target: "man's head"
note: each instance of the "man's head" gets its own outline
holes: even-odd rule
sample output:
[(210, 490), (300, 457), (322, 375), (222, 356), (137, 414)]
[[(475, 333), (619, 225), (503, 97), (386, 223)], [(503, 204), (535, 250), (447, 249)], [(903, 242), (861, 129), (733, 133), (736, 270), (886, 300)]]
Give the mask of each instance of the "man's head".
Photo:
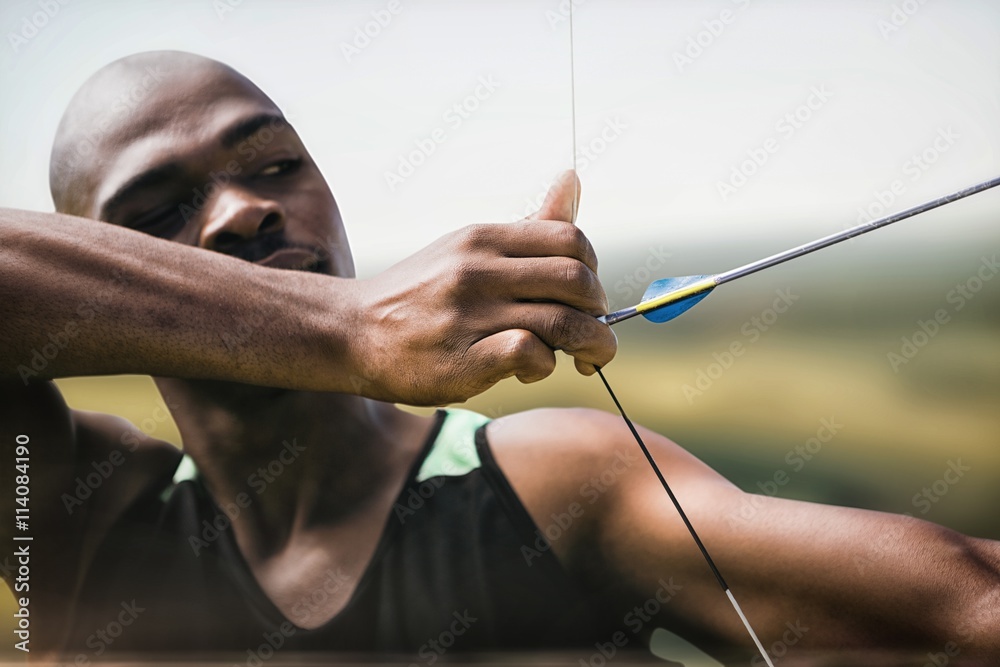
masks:
[(353, 277), (353, 265), (337, 205), (325, 181), (297, 135), (272, 100), (244, 76), (222, 63), (193, 54), (164, 51), (135, 54), (111, 63), (94, 74), (74, 96), (58, 128), (50, 164), (50, 189), (58, 211), (126, 226), (148, 234), (282, 268), (307, 268)]

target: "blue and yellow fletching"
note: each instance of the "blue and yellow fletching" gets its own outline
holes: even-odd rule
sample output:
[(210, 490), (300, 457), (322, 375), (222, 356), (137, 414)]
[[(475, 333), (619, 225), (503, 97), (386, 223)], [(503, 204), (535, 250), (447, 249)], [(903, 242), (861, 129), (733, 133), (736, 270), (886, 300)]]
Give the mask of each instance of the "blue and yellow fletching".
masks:
[(644, 294), (642, 300), (636, 307), (636, 311), (648, 320), (657, 323), (667, 322), (684, 313), (702, 300), (716, 287), (715, 276), (697, 275), (664, 278), (651, 283)]

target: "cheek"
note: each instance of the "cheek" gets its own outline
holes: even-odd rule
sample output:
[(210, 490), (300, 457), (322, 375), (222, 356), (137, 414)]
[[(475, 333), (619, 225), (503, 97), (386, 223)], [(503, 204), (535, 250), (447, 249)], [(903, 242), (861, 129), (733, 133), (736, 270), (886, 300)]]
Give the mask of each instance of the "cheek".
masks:
[(304, 189), (285, 199), (286, 225), (286, 235), (290, 241), (305, 243), (323, 248), (330, 256), (335, 274), (344, 277), (354, 277), (354, 265), (339, 209), (330, 191), (324, 186)]
[(181, 230), (181, 231), (169, 240), (191, 246), (199, 246), (201, 241), (201, 231), (202, 227), (200, 218), (190, 220)]

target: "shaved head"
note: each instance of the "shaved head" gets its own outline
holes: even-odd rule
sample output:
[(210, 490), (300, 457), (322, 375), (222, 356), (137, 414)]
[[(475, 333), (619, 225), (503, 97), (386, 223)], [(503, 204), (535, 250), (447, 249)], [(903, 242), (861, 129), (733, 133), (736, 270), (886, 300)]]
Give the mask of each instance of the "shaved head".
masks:
[(50, 162), (50, 189), (57, 211), (121, 226), (157, 237), (226, 254), (263, 265), (354, 276), (353, 262), (337, 203), (323, 175), (296, 132), (273, 101), (251, 81), (228, 65), (192, 53), (157, 51), (132, 55), (108, 64), (90, 77), (73, 97), (58, 127)]
[(205, 108), (206, 91), (210, 91), (213, 100), (242, 96), (280, 115), (280, 110), (254, 83), (228, 65), (199, 55), (175, 51), (154, 51), (134, 54), (110, 63), (91, 76), (74, 95), (60, 122), (52, 149), (49, 178), (52, 197), (57, 211), (90, 217), (97, 217), (95, 197), (118, 149), (151, 133), (166, 130), (191, 118), (192, 107)]

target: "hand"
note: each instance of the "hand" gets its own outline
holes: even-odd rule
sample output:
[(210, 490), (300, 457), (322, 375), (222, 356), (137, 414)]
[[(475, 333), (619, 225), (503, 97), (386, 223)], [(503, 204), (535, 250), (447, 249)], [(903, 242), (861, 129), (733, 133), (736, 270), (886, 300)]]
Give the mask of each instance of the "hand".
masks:
[(512, 375), (527, 384), (548, 377), (555, 368), (555, 349), (573, 356), (579, 373), (590, 374), (613, 359), (618, 344), (610, 328), (595, 319), (607, 311), (607, 299), (596, 274), (597, 258), (587, 238), (572, 222), (579, 196), (579, 182), (574, 171), (562, 173), (537, 214), (517, 223), (471, 225), (442, 238), (420, 252), (361, 285), (360, 336), (349, 347), (364, 396), (418, 405), (431, 405), (464, 401)]

